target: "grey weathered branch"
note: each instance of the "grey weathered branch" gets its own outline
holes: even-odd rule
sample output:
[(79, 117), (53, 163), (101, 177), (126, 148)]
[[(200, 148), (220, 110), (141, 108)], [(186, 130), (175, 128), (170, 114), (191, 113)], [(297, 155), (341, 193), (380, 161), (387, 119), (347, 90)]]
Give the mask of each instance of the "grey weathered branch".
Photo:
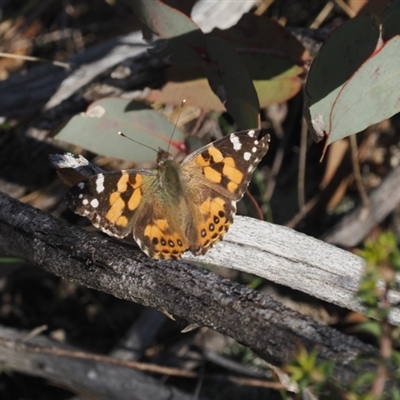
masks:
[(378, 187), (374, 189), (369, 197), (370, 201), (370, 206), (368, 210), (364, 209), (362, 205), (360, 205), (346, 216), (329, 232), (324, 236), (324, 240), (330, 243), (342, 246), (352, 247), (356, 246), (366, 237), (373, 227), (381, 222), (397, 207), (400, 202), (400, 166), (397, 166), (386, 176)]
[[(361, 373), (376, 368), (376, 362), (371, 360), (358, 364), (352, 362), (359, 356), (378, 353), (373, 347), (347, 336), (283, 306), (269, 297), (184, 262), (151, 260), (137, 250), (108, 238), (99, 237), (68, 225), (51, 216), (11, 198), (0, 193), (0, 250), (36, 264), (45, 270), (95, 289), (104, 291), (118, 297), (156, 308), (175, 318), (180, 323), (209, 327), (228, 335), (256, 351), (272, 364), (277, 365), (290, 362), (300, 346), (310, 349), (318, 347), (320, 360), (332, 360), (336, 361), (335, 376), (341, 384), (347, 384)], [(263, 265), (266, 270), (275, 263), (276, 251), (263, 251)], [(247, 243), (240, 243), (247, 265), (253, 261), (252, 250)], [(306, 268), (301, 262), (302, 253), (300, 247), (294, 264)], [(233, 246), (223, 242), (214, 251), (217, 255), (225, 245)], [(238, 257), (239, 250), (231, 255), (231, 263)], [(285, 243), (286, 248), (296, 248), (296, 245)], [(336, 267), (333, 260), (330, 268)], [(292, 273), (296, 277), (296, 269)]]
[(83, 54), (78, 54), (66, 60), (71, 66), (71, 71), (49, 64), (39, 65), (23, 74), (17, 74), (0, 83), (0, 91), (3, 95), (0, 110), (0, 116), (10, 118), (38, 112), (46, 105), (46, 109), (53, 108), (92, 81), (101, 74), (113, 66), (131, 57), (146, 53), (146, 48), (141, 38), (140, 31), (118, 38), (116, 38), (87, 50)]
[[(226, 236), (223, 243), (210, 250), (205, 256), (196, 257), (189, 253), (184, 254), (184, 260), (202, 262), (218, 266), (225, 266), (262, 277), (274, 282), (290, 287), (331, 303), (360, 312), (365, 312), (359, 301), (355, 296), (363, 274), (365, 262), (362, 258), (349, 252), (336, 247), (288, 228), (249, 218), (241, 217), (236, 217), (234, 225)], [(104, 172), (81, 156), (76, 158), (70, 154), (51, 156), (51, 164), (60, 172), (67, 168), (78, 173), (79, 177), (75, 183), (96, 173)], [(381, 211), (378, 201), (395, 205), (398, 195), (391, 193), (399, 186), (393, 185), (393, 178), (397, 184), (399, 177), (400, 166), (391, 175), (390, 182), (384, 184), (382, 191), (385, 197), (395, 198), (384, 201), (379, 190), (372, 195), (371, 202), (377, 209)], [(390, 316), (393, 323), (400, 324), (400, 313), (399, 309), (393, 309)], [(375, 212), (375, 207), (371, 207), (368, 223), (376, 221), (377, 215), (381, 217), (382, 211)], [(389, 294), (393, 304), (400, 300), (400, 293), (394, 290)], [(268, 267), (264, 266), (267, 258), (269, 263)], [(357, 226), (357, 220), (352, 223)]]
[(71, 346), (55, 342), (43, 336), (38, 336), (25, 341), (26, 332), (0, 326), (0, 361), (2, 368), (7, 367), (19, 372), (47, 379), (85, 397), (94, 398), (101, 400), (140, 400), (144, 399), (165, 400), (190, 400), (192, 396), (184, 393), (174, 387), (163, 384), (158, 380), (132, 368), (125, 362), (118, 365), (118, 360), (110, 357), (97, 357), (90, 353), (83, 352)]
[[(209, 251), (205, 256), (195, 257), (188, 254), (183, 257), (187, 260), (203, 262), (219, 266), (225, 266), (256, 275), (303, 292), (315, 297), (348, 309), (364, 313), (365, 309), (361, 305), (356, 295), (364, 270), (365, 262), (361, 257), (314, 238), (285, 227), (276, 225), (266, 222), (238, 216), (234, 225), (225, 237), (223, 245), (217, 246)], [(400, 325), (400, 312), (399, 308), (393, 308), (390, 315), (391, 323)], [(388, 294), (393, 305), (400, 301), (400, 291), (393, 290)]]

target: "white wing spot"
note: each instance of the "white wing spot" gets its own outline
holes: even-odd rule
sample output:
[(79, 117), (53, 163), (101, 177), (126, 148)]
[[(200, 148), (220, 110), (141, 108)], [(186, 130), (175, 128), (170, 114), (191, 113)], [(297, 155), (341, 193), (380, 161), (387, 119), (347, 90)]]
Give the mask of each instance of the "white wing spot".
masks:
[(257, 141), (256, 139), (254, 142), (254, 146), (255, 144), (257, 146), (259, 143), (258, 139)]
[(250, 165), (247, 170), (249, 174), (250, 173), (254, 170), (254, 165)]
[(85, 186), (85, 183), (83, 182), (79, 182), (77, 185), (79, 188), (80, 189), (82, 190)]
[(232, 214), (235, 214), (236, 212), (236, 201), (231, 201), (232, 210)]
[(246, 161), (249, 161), (251, 157), (251, 153), (247, 152), (245, 152), (243, 156)]
[(93, 199), (90, 203), (93, 208), (97, 208), (99, 205), (99, 201), (97, 199)]
[(104, 176), (103, 174), (99, 174), (97, 177), (96, 182), (96, 189), (97, 193), (100, 193), (104, 191)]
[(257, 150), (257, 148), (255, 147), (254, 148), (253, 146), (252, 151), (254, 154)]
[(250, 130), (248, 133), (249, 138), (250, 137), (254, 137), (255, 135), (255, 131), (254, 130)]
[(90, 202), (86, 199), (84, 199), (82, 202), (83, 205), (86, 205)]
[(83, 194), (79, 194), (78, 198), (81, 199), (83, 198)]
[(231, 133), (230, 140), (233, 145), (234, 150), (237, 151), (241, 149), (242, 145), (240, 142), (240, 138), (233, 134), (232, 134)]

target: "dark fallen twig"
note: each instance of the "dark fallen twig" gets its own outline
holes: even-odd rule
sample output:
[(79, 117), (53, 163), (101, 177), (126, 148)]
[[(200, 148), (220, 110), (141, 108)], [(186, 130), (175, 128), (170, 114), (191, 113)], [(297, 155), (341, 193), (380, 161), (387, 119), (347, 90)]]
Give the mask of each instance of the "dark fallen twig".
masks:
[[(141, 365), (146, 368), (146, 364), (119, 361), (115, 358), (84, 352), (72, 347), (52, 341), (44, 336), (37, 336), (26, 341), (21, 340), (27, 333), (13, 329), (0, 326), (0, 360), (2, 368), (7, 367), (19, 372), (48, 379), (70, 390), (83, 396), (103, 400), (140, 400), (144, 399), (165, 400), (191, 400), (192, 396), (165, 384), (154, 378), (147, 375), (137, 369)], [(187, 377), (196, 375), (188, 371), (181, 370), (181, 376)], [(163, 373), (159, 366), (150, 366), (154, 370)], [(172, 368), (166, 368), (164, 373), (174, 372)]]
[(143, 353), (154, 340), (162, 324), (166, 321), (166, 316), (151, 308), (146, 308), (133, 324), (129, 330), (125, 333), (124, 338), (120, 341), (116, 347), (111, 353), (112, 356), (123, 360), (136, 360), (140, 358)]

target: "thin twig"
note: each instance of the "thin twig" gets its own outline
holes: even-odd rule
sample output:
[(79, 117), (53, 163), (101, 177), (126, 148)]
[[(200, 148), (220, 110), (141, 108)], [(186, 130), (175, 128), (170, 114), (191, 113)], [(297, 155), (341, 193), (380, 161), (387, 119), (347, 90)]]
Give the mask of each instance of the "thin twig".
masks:
[[(362, 182), (362, 180), (359, 163), (358, 154), (358, 147), (356, 137), (354, 134), (349, 136), (351, 151), (352, 163), (354, 176), (357, 188), (360, 194), (362, 201), (364, 210), (369, 212), (370, 208), (370, 201), (368, 195)], [(361, 212), (361, 217), (363, 214)]]
[(314, 208), (320, 199), (320, 195), (318, 194), (311, 199), (306, 203), (304, 205), (292, 218), (292, 219), (285, 223), (285, 226), (289, 228), (294, 229), (301, 220)]
[(249, 378), (245, 377), (226, 375), (213, 375), (204, 374), (204, 371), (199, 374), (196, 372), (171, 367), (167, 367), (153, 364), (149, 364), (132, 361), (126, 361), (105, 355), (94, 354), (87, 352), (60, 348), (58, 347), (46, 347), (34, 345), (21, 340), (8, 339), (0, 337), (0, 346), (21, 351), (25, 353), (45, 355), (60, 357), (66, 357), (78, 360), (78, 359), (104, 363), (133, 369), (144, 372), (149, 372), (164, 375), (192, 379), (198, 378), (200, 387), (204, 379), (221, 380), (233, 382), (240, 385), (252, 386), (266, 388), (282, 389), (284, 386), (278, 382), (273, 382), (262, 379)]
[(310, 26), (310, 28), (314, 29), (318, 29), (320, 26), (328, 16), (333, 9), (334, 7), (334, 2), (332, 1), (328, 1)]
[[(393, 345), (392, 334), (393, 329), (388, 320), (388, 316), (386, 316), (381, 323), (382, 334), (380, 338), (380, 354), (382, 361), (380, 365), (378, 366), (376, 374), (376, 378), (373, 384), (371, 392), (375, 398), (379, 398), (383, 395), (385, 387), (386, 382), (389, 376), (387, 368), (387, 363), (390, 359), (392, 354)], [(383, 295), (381, 307), (382, 310), (386, 310), (388, 315), (389, 311), (392, 306), (388, 296), (389, 295), (390, 285), (386, 282), (382, 295)]]
[(299, 210), (303, 209), (305, 205), (305, 176), (306, 156), (307, 146), (308, 128), (304, 118), (302, 119), (301, 138), (300, 145), (299, 160), (298, 183), (298, 202)]
[(31, 56), (27, 56), (21, 55), (2, 52), (0, 52), (0, 57), (16, 59), (20, 59), (22, 60), (40, 62), (44, 63), (48, 63), (70, 70), (72, 65), (64, 62), (47, 60), (45, 59)]
[(90, 353), (82, 351), (78, 351), (58, 348), (48, 348), (32, 345), (21, 340), (11, 340), (3, 338), (0, 338), (0, 346), (11, 348), (22, 348), (25, 352), (33, 354), (45, 354), (60, 357), (67, 357), (75, 359), (80, 359), (101, 362), (135, 369), (141, 371), (188, 378), (195, 378), (199, 375), (194, 372), (171, 367), (166, 367), (152, 364), (148, 364), (134, 361), (121, 360), (111, 356)]
[(47, 325), (43, 325), (38, 327), (37, 327), (30, 332), (22, 338), (20, 339), (22, 342), (26, 342), (39, 335), (48, 329), (48, 327)]
[(350, 18), (354, 18), (357, 14), (350, 8), (348, 4), (347, 4), (342, 0), (333, 0), (337, 6), (341, 8), (348, 16)]

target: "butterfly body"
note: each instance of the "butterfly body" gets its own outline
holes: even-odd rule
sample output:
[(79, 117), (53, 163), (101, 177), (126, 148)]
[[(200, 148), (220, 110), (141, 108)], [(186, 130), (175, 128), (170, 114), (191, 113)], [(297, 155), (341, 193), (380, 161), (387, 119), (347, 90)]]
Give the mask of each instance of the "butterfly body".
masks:
[(109, 234), (121, 238), (131, 233), (141, 249), (148, 255), (155, 258), (180, 258), (185, 251), (190, 250), (194, 255), (203, 254), (224, 236), (232, 222), (236, 209), (236, 202), (241, 199), (251, 179), (251, 175), (258, 163), (268, 150), (269, 136), (264, 130), (250, 130), (236, 133), (218, 140), (191, 153), (180, 163), (176, 162), (168, 152), (159, 149), (156, 169), (139, 169), (110, 172), (99, 174), (79, 183), (72, 188), (67, 196), (67, 203), (74, 212), (89, 218), (94, 225)]

